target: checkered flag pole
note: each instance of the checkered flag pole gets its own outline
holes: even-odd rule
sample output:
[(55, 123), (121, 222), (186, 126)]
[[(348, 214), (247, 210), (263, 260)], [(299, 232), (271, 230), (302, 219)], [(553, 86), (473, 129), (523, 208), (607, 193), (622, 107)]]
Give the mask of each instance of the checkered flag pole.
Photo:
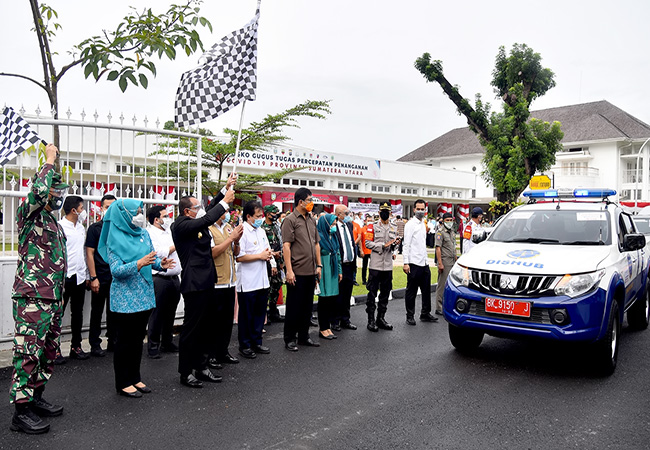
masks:
[(175, 103), (175, 122), (178, 127), (189, 127), (215, 118), (229, 110), (244, 100), (255, 100), (257, 59), (257, 36), (260, 0), (258, 0), (256, 15), (246, 26), (227, 35), (200, 58), (205, 60), (204, 64), (183, 74), (177, 91)]
[(20, 154), (32, 146), (41, 143), (46, 144), (31, 128), (27, 122), (17, 113), (10, 107), (5, 107), (0, 114), (0, 167), (15, 159)]

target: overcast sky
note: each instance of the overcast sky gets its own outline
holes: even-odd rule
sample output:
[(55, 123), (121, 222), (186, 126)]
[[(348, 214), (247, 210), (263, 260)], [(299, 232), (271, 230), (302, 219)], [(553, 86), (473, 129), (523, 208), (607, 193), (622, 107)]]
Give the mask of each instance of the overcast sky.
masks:
[[(509, 49), (513, 43), (525, 43), (542, 55), (542, 64), (555, 72), (557, 86), (532, 105), (533, 110), (601, 100), (606, 100), (649, 124), (648, 100), (650, 71), (650, 2), (643, 0), (574, 2), (550, 0), (543, 2), (469, 0), (461, 2), (443, 2), (428, 0), (262, 0), (259, 29), (257, 101), (246, 104), (245, 123), (261, 120), (266, 114), (277, 113), (306, 100), (331, 100), (332, 113), (327, 120), (301, 119), (301, 129), (288, 131), (293, 144), (320, 150), (394, 160), (465, 122), (437, 84), (427, 84), (412, 63), (425, 52), (443, 61), (445, 74), (451, 83), (459, 85), (461, 94), (472, 100), (477, 92), (500, 108), (489, 83), (499, 45)], [(75, 119), (83, 107), (89, 115), (97, 109), (102, 123), (110, 110), (111, 115), (166, 120), (173, 119), (174, 98), (181, 74), (196, 66), (199, 54), (186, 58), (183, 54), (174, 61), (157, 61), (158, 74), (146, 90), (130, 86), (123, 95), (116, 82), (85, 80), (79, 66), (63, 77), (59, 90), (60, 107), (64, 112), (69, 106)], [(170, 1), (115, 0), (103, 1), (51, 0), (47, 3), (59, 12), (59, 21), (63, 27), (53, 43), (57, 68), (69, 63), (71, 46), (104, 29), (112, 30), (128, 10), (129, 4), (139, 9), (151, 6), (155, 12), (165, 10)], [(28, 1), (0, 0), (0, 29), (4, 30), (0, 51), (0, 72), (18, 72), (42, 81), (42, 69)], [(201, 13), (211, 21), (215, 31), (199, 29), (206, 49), (231, 31), (246, 24), (254, 15), (257, 0), (210, 0), (201, 6)], [(31, 82), (0, 76), (0, 103), (33, 111), (37, 105), (46, 110), (48, 104), (45, 92)], [(240, 106), (203, 125), (219, 134), (224, 127), (238, 128)]]

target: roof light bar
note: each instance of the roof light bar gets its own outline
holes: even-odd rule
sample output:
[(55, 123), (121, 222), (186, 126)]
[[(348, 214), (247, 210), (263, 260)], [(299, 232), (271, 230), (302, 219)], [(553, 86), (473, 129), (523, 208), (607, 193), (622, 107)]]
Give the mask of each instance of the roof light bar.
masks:
[(561, 198), (565, 197), (576, 198), (603, 198), (616, 195), (616, 190), (611, 189), (593, 188), (580, 188), (572, 190), (556, 189), (551, 189), (527, 191), (522, 194), (525, 197), (533, 199), (548, 198)]

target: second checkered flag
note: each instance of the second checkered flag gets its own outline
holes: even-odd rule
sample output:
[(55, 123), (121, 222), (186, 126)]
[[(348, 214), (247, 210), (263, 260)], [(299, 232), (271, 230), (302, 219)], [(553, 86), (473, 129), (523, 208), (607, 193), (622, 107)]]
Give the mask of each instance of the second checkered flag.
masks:
[(14, 159), (24, 151), (32, 146), (42, 142), (41, 138), (35, 133), (24, 119), (10, 107), (5, 107), (0, 114), (0, 166), (3, 166)]
[(257, 35), (259, 15), (259, 5), (256, 14), (252, 21), (241, 29), (234, 31), (225, 37), (202, 56), (206, 61), (203, 65), (183, 74), (177, 91), (175, 105), (175, 122), (178, 127), (187, 127), (213, 119), (226, 112), (244, 100), (255, 100), (257, 57)]

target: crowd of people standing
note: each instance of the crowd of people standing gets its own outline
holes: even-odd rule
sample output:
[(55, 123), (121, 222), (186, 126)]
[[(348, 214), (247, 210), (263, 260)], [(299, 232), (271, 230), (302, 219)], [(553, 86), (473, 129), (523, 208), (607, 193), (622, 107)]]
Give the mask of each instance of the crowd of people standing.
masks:
[[(336, 205), (331, 213), (312, 214), (315, 203), (310, 190), (302, 187), (295, 192), (292, 212), (280, 212), (276, 206), (250, 201), (244, 205), (237, 222), (231, 208), (237, 176), (231, 173), (225, 186), (204, 209), (200, 200), (189, 195), (180, 199), (175, 221), (164, 206), (145, 207), (142, 201), (105, 195), (100, 202), (102, 219), (85, 228), (87, 218), (82, 197), (65, 195), (68, 186), (54, 169), (57, 147), (47, 146), (45, 163), (34, 177), (30, 193), (18, 209), (19, 261), (13, 290), (15, 331), (11, 400), (16, 407), (10, 428), (30, 433), (48, 432), (49, 424), (41, 418), (60, 415), (64, 409), (43, 399), (43, 391), (56, 363), (65, 363), (59, 344), (62, 314), (69, 303), (72, 335), (69, 357), (81, 360), (113, 353), (116, 392), (123, 397), (139, 398), (152, 392), (139, 373), (145, 337), (147, 357), (158, 360), (162, 353), (178, 353), (178, 370), (181, 385), (196, 389), (223, 380), (214, 370), (240, 361), (228, 351), (236, 315), (238, 356), (249, 359), (272, 352), (263, 342), (264, 326), (270, 322), (284, 322), (284, 343), (287, 351), (296, 352), (302, 346), (319, 347), (319, 340), (311, 336), (314, 296), (318, 296), (318, 335), (321, 340), (333, 341), (342, 329), (357, 330), (350, 318), (350, 301), (357, 274), (357, 258), (362, 258), (361, 278), (368, 291), (366, 303), (367, 329), (374, 332), (393, 329), (386, 317), (396, 255), (402, 251), (406, 276), (406, 324), (415, 325), (415, 305), (418, 289), (422, 297), (420, 322), (437, 322), (432, 312), (425, 201), (419, 200), (414, 203), (414, 217), (407, 222), (394, 222), (390, 202), (380, 204), (378, 217), (355, 215), (344, 205)], [(434, 258), (442, 281), (456, 259), (454, 227), (447, 225), (452, 215), (446, 215), (436, 233)], [(86, 288), (91, 290), (90, 353), (83, 351), (81, 329)], [(184, 301), (184, 316), (178, 346), (173, 342), (173, 327), (181, 294)], [(286, 283), (285, 316), (281, 315), (276, 304)], [(102, 348), (100, 321), (106, 311), (106, 348)], [(441, 298), (436, 299), (435, 313), (441, 314)], [(54, 216), (61, 207), (65, 216), (57, 221)]]

